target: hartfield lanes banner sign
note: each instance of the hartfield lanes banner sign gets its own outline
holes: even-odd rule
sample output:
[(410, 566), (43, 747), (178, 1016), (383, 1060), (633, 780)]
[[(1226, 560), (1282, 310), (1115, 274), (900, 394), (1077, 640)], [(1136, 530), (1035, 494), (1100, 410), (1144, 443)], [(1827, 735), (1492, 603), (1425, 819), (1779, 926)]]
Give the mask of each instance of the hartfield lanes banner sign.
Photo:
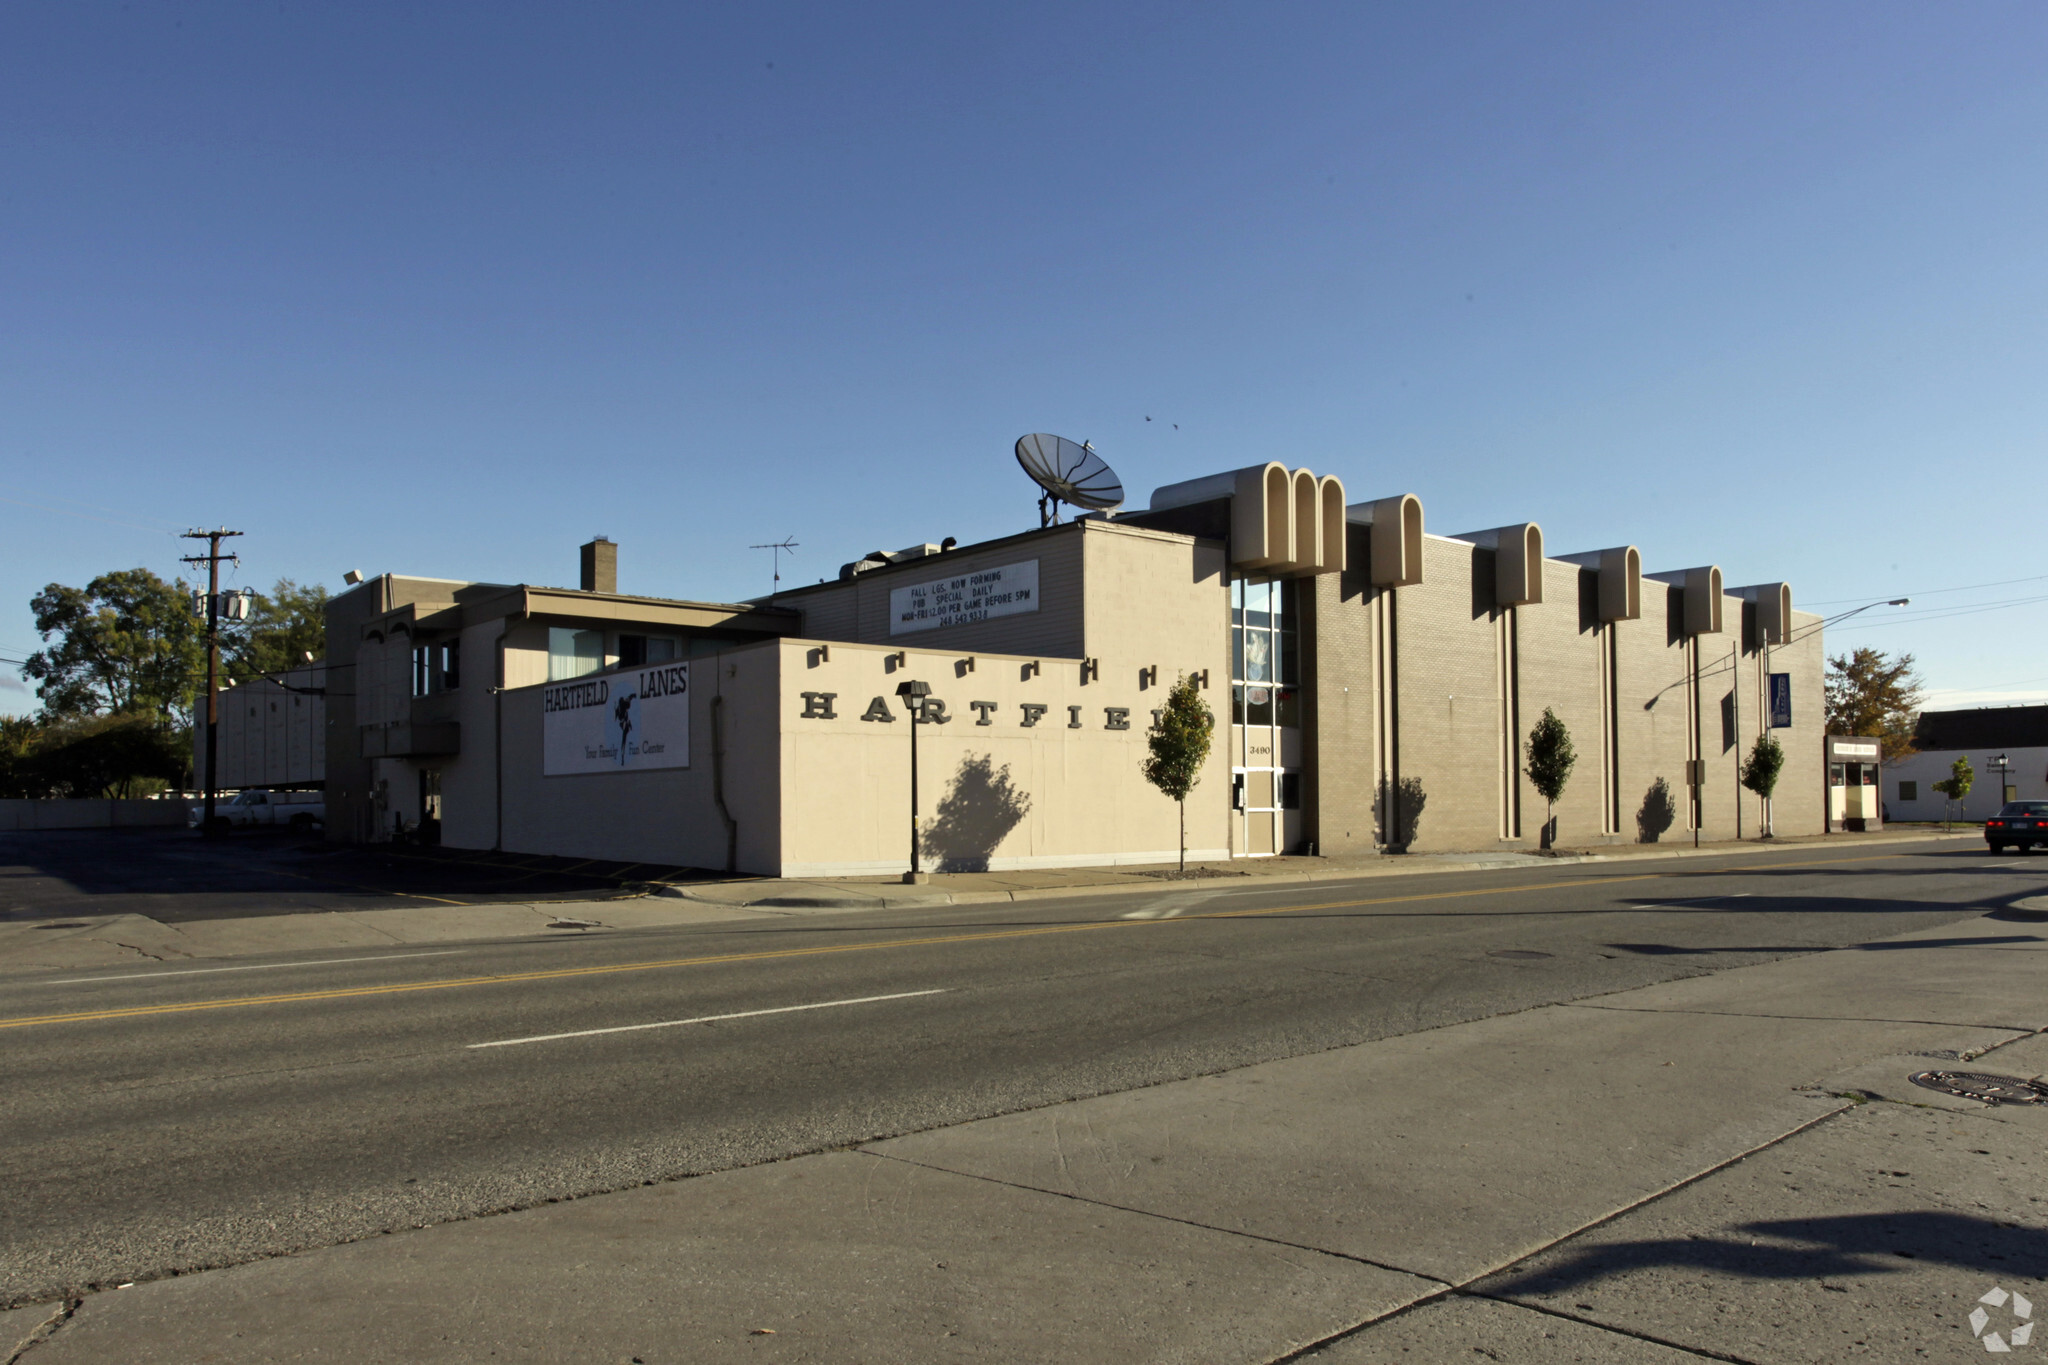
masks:
[(674, 661), (607, 675), (546, 685), (543, 693), (545, 776), (689, 767), (689, 663)]

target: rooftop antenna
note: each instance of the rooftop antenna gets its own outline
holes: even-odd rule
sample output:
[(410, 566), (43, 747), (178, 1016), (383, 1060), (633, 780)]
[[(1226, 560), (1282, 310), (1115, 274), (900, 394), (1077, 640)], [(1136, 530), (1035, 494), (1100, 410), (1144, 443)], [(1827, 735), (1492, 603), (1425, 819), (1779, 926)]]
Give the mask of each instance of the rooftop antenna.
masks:
[(1111, 467), (1093, 450), (1091, 442), (1076, 443), (1056, 435), (1037, 433), (1019, 437), (1015, 447), (1016, 458), (1027, 474), (1044, 490), (1039, 500), (1042, 529), (1058, 523), (1061, 502), (1092, 510), (1110, 511), (1121, 505), (1126, 493)]
[(779, 571), (779, 554), (785, 551), (793, 552), (799, 543), (786, 536), (785, 541), (753, 545), (748, 548), (759, 549), (765, 548), (771, 550), (774, 569), (773, 586), (772, 591), (779, 591), (780, 576)]

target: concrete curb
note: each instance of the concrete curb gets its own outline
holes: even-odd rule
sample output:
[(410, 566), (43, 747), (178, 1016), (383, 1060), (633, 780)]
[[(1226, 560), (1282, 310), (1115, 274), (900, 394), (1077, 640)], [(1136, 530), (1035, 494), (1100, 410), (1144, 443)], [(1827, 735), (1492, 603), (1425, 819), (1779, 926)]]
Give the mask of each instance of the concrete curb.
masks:
[[(1671, 849), (1653, 853), (1533, 855), (1434, 861), (1439, 855), (1421, 855), (1411, 862), (1407, 855), (1389, 855), (1382, 860), (1389, 865), (1201, 879), (1200, 889), (1255, 890), (1325, 882), (1463, 872), (1531, 870), (1598, 862), (1629, 863), (1705, 857), (1788, 853), (1978, 838), (1974, 834), (1954, 833), (1857, 839), (1852, 843), (1782, 843)], [(1153, 883), (1117, 882), (991, 891), (947, 891), (901, 894), (836, 894), (766, 895), (759, 899), (739, 900), (694, 894), (687, 885), (661, 884), (651, 895), (732, 909), (908, 909), (998, 903), (1022, 903), (1065, 898), (1164, 893), (1182, 884), (1162, 879)]]

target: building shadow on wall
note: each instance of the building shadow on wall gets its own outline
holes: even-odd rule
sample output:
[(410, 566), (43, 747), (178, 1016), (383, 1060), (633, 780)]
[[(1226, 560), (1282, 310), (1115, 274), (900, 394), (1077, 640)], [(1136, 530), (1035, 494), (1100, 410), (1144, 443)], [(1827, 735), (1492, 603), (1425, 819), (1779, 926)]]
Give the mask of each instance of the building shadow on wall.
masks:
[(1373, 813), (1377, 829), (1381, 831), (1383, 845), (1405, 852), (1417, 836), (1420, 821), (1428, 797), (1419, 778), (1407, 777), (1392, 785), (1384, 779), (1379, 783), (1373, 802)]
[(1031, 797), (1015, 785), (1008, 764), (996, 768), (991, 755), (965, 756), (934, 816), (927, 822), (921, 835), (921, 850), (929, 864), (941, 872), (987, 871), (992, 853), (1031, 810)]
[(1653, 781), (1636, 816), (1641, 843), (1655, 843), (1675, 824), (1676, 806), (1667, 780), (1660, 776)]

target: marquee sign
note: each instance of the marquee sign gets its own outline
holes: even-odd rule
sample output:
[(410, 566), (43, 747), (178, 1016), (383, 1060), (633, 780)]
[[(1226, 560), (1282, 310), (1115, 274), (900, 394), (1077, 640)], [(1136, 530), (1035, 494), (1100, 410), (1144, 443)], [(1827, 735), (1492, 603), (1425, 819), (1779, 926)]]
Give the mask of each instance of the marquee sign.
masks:
[(689, 766), (689, 663), (678, 662), (616, 672), (605, 676), (547, 685), (543, 694), (543, 772), (547, 776)]
[(1038, 560), (1034, 560), (973, 571), (932, 581), (893, 589), (890, 594), (890, 635), (936, 629), (1038, 610)]

